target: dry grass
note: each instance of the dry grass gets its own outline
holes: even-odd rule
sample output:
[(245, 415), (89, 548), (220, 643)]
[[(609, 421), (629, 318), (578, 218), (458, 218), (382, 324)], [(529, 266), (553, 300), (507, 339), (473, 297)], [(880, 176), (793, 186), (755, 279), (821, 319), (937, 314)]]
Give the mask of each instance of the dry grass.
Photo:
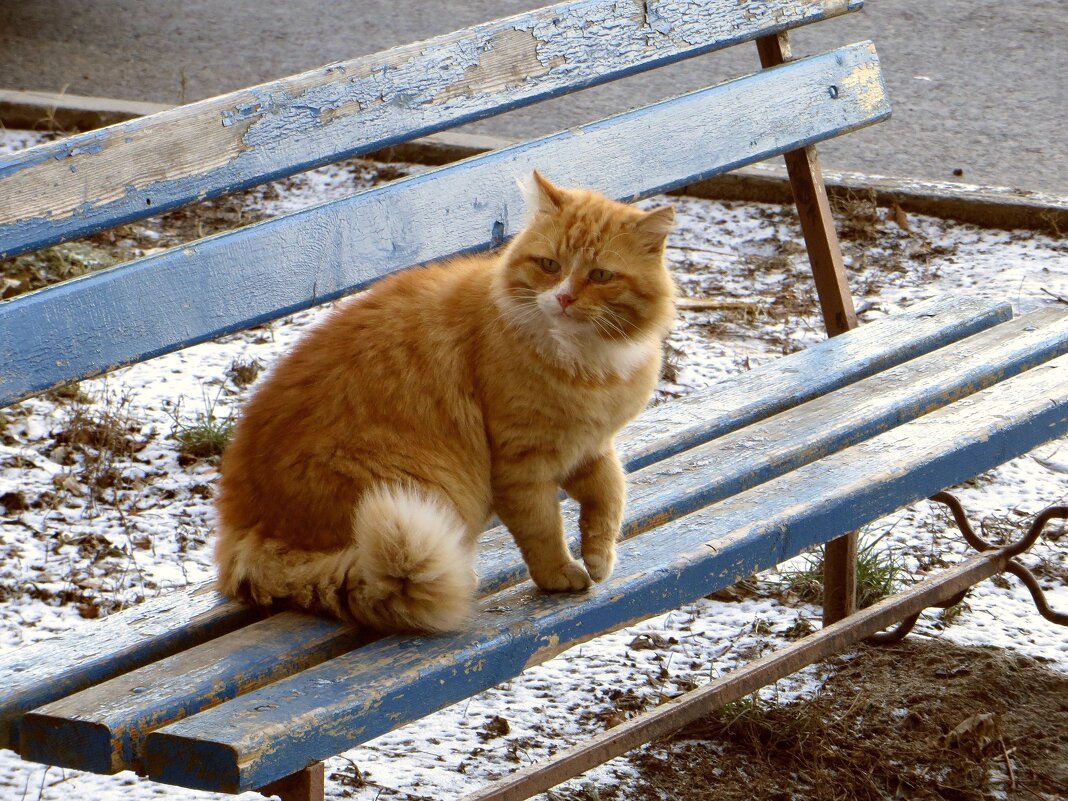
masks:
[[(865, 608), (898, 590), (909, 578), (901, 557), (889, 550), (878, 546), (886, 534), (877, 537), (862, 540), (857, 552), (857, 601), (859, 608)], [(816, 553), (805, 557), (803, 566), (798, 570), (782, 572), (782, 578), (789, 589), (799, 600), (822, 605), (823, 599), (823, 550), (819, 549)]]
[(97, 401), (91, 400), (78, 390), (71, 392), (64, 425), (52, 434), (54, 445), (49, 458), (72, 469), (68, 472), (59, 474), (55, 478), (56, 489), (87, 498), (87, 512), (92, 513), (97, 503), (106, 502), (117, 506), (117, 492), (131, 483), (123, 474), (122, 465), (146, 447), (152, 434), (144, 432), (142, 425), (132, 414), (130, 394), (114, 395), (106, 389)]

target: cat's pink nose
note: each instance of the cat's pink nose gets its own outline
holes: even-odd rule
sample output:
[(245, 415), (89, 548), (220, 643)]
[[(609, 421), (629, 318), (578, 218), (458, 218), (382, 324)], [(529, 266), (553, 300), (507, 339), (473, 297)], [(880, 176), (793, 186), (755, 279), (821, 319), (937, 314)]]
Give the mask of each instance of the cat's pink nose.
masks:
[(575, 298), (569, 294), (562, 293), (555, 295), (563, 311), (566, 309), (575, 302)]

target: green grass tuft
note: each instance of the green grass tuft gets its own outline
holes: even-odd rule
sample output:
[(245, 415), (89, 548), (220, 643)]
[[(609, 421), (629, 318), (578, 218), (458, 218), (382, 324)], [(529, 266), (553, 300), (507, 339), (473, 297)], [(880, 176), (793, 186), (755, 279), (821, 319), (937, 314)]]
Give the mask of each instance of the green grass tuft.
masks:
[[(901, 557), (890, 550), (877, 548), (888, 532), (862, 543), (858, 549), (857, 572), (857, 598), (858, 608), (865, 608), (892, 594), (910, 579)], [(801, 600), (814, 603), (823, 603), (823, 552), (821, 548), (817, 553), (805, 557), (805, 564), (799, 570), (784, 572), (782, 577), (787, 587)]]
[(188, 461), (220, 457), (233, 434), (234, 422), (232, 411), (223, 418), (216, 414), (218, 395), (211, 401), (205, 395), (203, 400), (204, 408), (196, 413), (191, 421), (183, 419), (180, 399), (169, 413), (174, 424), (171, 433), (172, 438), (178, 443), (180, 461)]

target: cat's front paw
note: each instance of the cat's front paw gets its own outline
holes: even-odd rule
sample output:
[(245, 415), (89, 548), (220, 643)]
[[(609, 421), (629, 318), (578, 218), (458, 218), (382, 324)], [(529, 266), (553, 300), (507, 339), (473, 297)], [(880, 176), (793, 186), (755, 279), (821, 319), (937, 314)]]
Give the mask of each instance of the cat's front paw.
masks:
[(588, 589), (593, 583), (589, 574), (583, 564), (574, 559), (556, 571), (533, 576), (535, 583), (543, 590), (549, 592), (578, 592)]
[(608, 553), (584, 554), (583, 559), (588, 572), (593, 581), (598, 582), (604, 581), (612, 574), (615, 561), (615, 556), (613, 551)]

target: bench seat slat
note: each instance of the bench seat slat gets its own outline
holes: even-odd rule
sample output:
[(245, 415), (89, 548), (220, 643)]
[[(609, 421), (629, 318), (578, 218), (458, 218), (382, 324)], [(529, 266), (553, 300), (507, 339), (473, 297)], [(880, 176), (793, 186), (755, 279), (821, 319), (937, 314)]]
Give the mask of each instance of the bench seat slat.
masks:
[(23, 712), (181, 650), (239, 628), (262, 617), (252, 609), (228, 602), (208, 584), (183, 591), (171, 593), (150, 600), (73, 634), (17, 648), (0, 655), (0, 748), (18, 750), (20, 721)]
[(581, 0), (536, 10), (417, 43), (339, 63), (0, 158), (0, 258), (69, 239), (183, 205), (397, 143), (647, 69), (858, 9), (861, 0), (802, 0), (785, 5), (717, 0), (645, 3), (638, 0)]
[(1010, 305), (961, 296), (927, 301), (834, 338), (730, 378), (718, 386), (692, 393), (646, 410), (619, 435), (616, 445), (629, 472), (753, 423), (946, 346), (1012, 318)]
[[(966, 298), (945, 298), (924, 303), (724, 381), (721, 386), (646, 410), (619, 439), (622, 460), (632, 469), (672, 453), (671, 438), (677, 435), (690, 446), (731, 431), (926, 352), (939, 348), (1010, 318), (1009, 305)], [(179, 591), (106, 618), (85, 631), (0, 654), (0, 678), (7, 691), (0, 699), (0, 747), (19, 749), (18, 727), (21, 714), (244, 625), (254, 619), (251, 611), (211, 590), (210, 584)], [(480, 555), (479, 569), (484, 576), (491, 572), (492, 560)], [(502, 583), (499, 577), (486, 580), (486, 587)]]
[[(392, 271), (498, 243), (521, 227), (523, 203), (515, 180), (542, 166), (554, 181), (597, 188), (613, 197), (629, 199), (649, 195), (882, 120), (890, 113), (877, 57), (871, 43), (861, 43), (525, 144), (518, 145), (290, 215), (217, 236), (0, 303), (0, 407), (64, 382), (94, 375), (270, 320), (351, 292)], [(649, 146), (659, 148), (656, 160), (645, 157)]]
[[(257, 687), (351, 650), (370, 640), (369, 636), (328, 619), (287, 612), (255, 623), (228, 634), (226, 640), (216, 639), (124, 675), (50, 705), (54, 708), (67, 707), (90, 694), (95, 694), (93, 710), (73, 723), (54, 715), (40, 715), (22, 720), (20, 752), (24, 759), (99, 773), (113, 773), (131, 767), (145, 733), (181, 716), (182, 710), (201, 709), (236, 696), (238, 687), (248, 686), (253, 675)], [(144, 712), (137, 728), (124, 728), (116, 722), (130, 703)], [(104, 700), (100, 688), (107, 688), (108, 700)], [(194, 706), (186, 707), (191, 696), (195, 699)]]
[[(1063, 354), (1068, 353), (1068, 312), (1052, 307), (993, 328), (652, 465), (631, 475), (624, 534), (625, 539), (748, 489)], [(34, 711), (23, 722), (23, 755), (36, 761), (103, 773), (138, 767), (137, 747), (148, 730), (279, 678), (284, 672), (262, 653), (262, 641), (270, 641), (277, 659), (286, 661), (292, 673), (332, 657), (327, 648), (308, 652), (301, 626), (305, 616), (287, 613)], [(506, 530), (498, 527), (478, 554), (483, 595), (525, 579), (525, 568)], [(573, 509), (567, 520), (568, 531), (575, 530), (577, 521)], [(151, 687), (146, 695), (133, 695), (131, 687)], [(346, 639), (346, 628), (335, 624), (338, 641)], [(258, 636), (245, 633), (258, 626)]]
[(153, 779), (182, 786), (230, 792), (254, 788), (510, 678), (592, 635), (675, 608), (793, 555), (1030, 450), (1038, 444), (1068, 432), (1068, 357), (1060, 357), (930, 414), (660, 528), (654, 536), (634, 538), (621, 544), (616, 574), (582, 598), (537, 593), (528, 582), (485, 600), (477, 627), (459, 634), (432, 638), (390, 637), (149, 734), (146, 745), (147, 774)]

